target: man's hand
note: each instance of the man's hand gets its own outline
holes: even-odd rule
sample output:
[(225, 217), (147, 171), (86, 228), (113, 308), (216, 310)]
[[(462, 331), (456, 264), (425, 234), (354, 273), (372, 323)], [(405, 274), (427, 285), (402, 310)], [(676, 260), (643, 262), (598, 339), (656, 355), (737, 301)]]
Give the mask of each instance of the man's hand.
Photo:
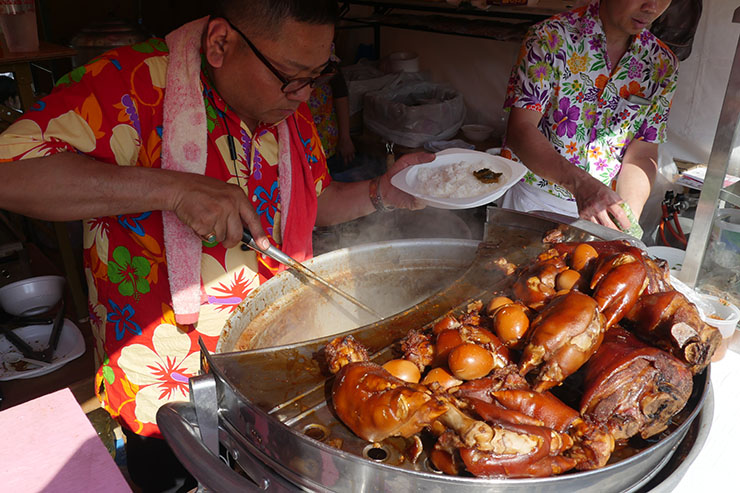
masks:
[(386, 206), (414, 210), (423, 209), (426, 205), (414, 197), (402, 191), (391, 184), (391, 178), (396, 174), (407, 167), (423, 163), (434, 161), (435, 155), (430, 153), (420, 152), (405, 155), (399, 158), (381, 178), (379, 186), (383, 201)]
[(248, 228), (259, 247), (265, 249), (269, 246), (269, 241), (263, 230), (258, 216), (249, 202), (248, 197), (239, 186), (225, 183), (217, 179), (188, 173), (178, 173), (174, 184), (174, 194), (171, 209), (181, 221), (193, 229), (195, 233), (204, 239), (214, 233), (217, 242), (221, 242), (227, 249), (238, 244), (241, 240), (244, 226)]

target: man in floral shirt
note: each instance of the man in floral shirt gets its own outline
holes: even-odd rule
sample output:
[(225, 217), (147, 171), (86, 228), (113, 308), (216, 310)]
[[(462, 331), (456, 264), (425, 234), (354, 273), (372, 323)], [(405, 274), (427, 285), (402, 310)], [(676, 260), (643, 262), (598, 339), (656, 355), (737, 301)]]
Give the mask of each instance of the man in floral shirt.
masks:
[[(161, 404), (188, 399), (188, 379), (199, 372), (199, 338), (213, 352), (226, 320), (251, 290), (276, 273), (278, 264), (239, 245), (245, 224), (263, 249), (270, 243), (301, 259), (311, 256), (311, 228), (350, 220), (388, 206), (417, 208), (420, 204), (390, 184), (390, 177), (407, 165), (432, 159), (426, 153), (402, 157), (386, 175), (373, 181), (330, 184), (325, 158), (306, 102), (315, 83), (331, 73), (327, 69), (338, 7), (334, 0), (222, 0), (214, 3), (213, 16), (188, 23), (174, 33), (190, 32), (188, 40), (170, 45), (159, 39), (112, 50), (62, 78), (52, 94), (38, 102), (0, 137), (0, 207), (40, 219), (59, 221), (83, 219), (85, 271), (89, 289), (90, 324), (95, 338), (96, 390), (104, 408), (124, 426), (131, 477), (146, 491), (163, 491), (172, 486), (172, 476), (183, 478), (160, 435), (155, 416)], [(173, 213), (197, 245), (194, 261), (198, 261), (196, 322), (179, 321), (173, 301), (170, 254), (165, 247), (165, 214)], [(196, 68), (187, 83), (194, 89), (194, 118), (186, 120), (188, 137), (202, 123), (204, 153), (194, 152), (189, 142), (168, 141), (167, 91), (179, 64), (173, 58), (186, 45)], [(203, 174), (163, 168), (166, 144), (184, 150), (183, 154), (205, 154)], [(286, 153), (291, 156), (289, 168), (281, 168)], [(184, 100), (176, 96), (173, 115)]]
[(648, 31), (648, 27), (670, 4), (670, 0), (591, 0), (588, 4), (571, 12), (562, 13), (532, 27), (523, 43), (518, 60), (512, 72), (505, 105), (510, 111), (505, 146), (502, 155), (520, 159), (530, 170), (522, 181), (510, 190), (501, 205), (519, 210), (546, 210), (583, 218), (616, 229), (628, 229), (631, 223), (620, 204), (626, 203), (638, 219), (648, 197), (657, 168), (657, 147), (665, 140), (668, 115), (677, 80), (677, 59), (668, 48)]

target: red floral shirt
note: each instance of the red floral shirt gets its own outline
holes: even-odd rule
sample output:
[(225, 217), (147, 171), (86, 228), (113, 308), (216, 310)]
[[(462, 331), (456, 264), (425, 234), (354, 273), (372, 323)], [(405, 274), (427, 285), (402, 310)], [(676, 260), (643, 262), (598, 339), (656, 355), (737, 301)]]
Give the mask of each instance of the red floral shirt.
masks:
[[(155, 412), (166, 402), (188, 399), (188, 379), (199, 371), (198, 337), (202, 337), (209, 350), (214, 350), (225, 321), (250, 291), (274, 274), (278, 267), (273, 261), (237, 247), (229, 249), (204, 245), (201, 265), (202, 279), (207, 298), (196, 325), (180, 325), (175, 322), (167, 273), (161, 211), (84, 220), (84, 262), (89, 291), (90, 322), (96, 340), (95, 355), (99, 367), (96, 377), (96, 391), (105, 408), (137, 434), (159, 436)], [(161, 167), (163, 103), (169, 52), (163, 40), (155, 39), (134, 46), (116, 49), (63, 77), (52, 94), (38, 102), (24, 117), (13, 124), (0, 138), (0, 159), (7, 161), (50, 155), (59, 152), (81, 152), (102, 162), (126, 166)], [(208, 124), (206, 175), (243, 186), (274, 245), (281, 246), (280, 218), (281, 206), (277, 175), (278, 151), (276, 126), (259, 125), (253, 134), (229, 108), (202, 75), (203, 94)], [(303, 104), (294, 115), (301, 135), (311, 137), (302, 142), (313, 177), (314, 193), (319, 194), (331, 182), (308, 107)], [(237, 159), (231, 160), (225, 123), (236, 141)]]

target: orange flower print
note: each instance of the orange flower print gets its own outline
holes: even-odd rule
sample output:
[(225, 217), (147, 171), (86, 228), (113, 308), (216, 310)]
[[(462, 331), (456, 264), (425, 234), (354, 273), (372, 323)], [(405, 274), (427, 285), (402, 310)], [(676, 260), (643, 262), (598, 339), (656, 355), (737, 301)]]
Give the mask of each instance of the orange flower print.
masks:
[(599, 99), (608, 81), (608, 77), (602, 74), (598, 76), (594, 82), (595, 87), (598, 89), (598, 93)]
[(626, 100), (632, 95), (633, 95), (645, 98), (644, 88), (638, 82), (634, 81), (630, 81), (628, 86), (621, 86), (619, 93), (621, 98)]
[(577, 153), (577, 147), (575, 143), (574, 142), (570, 142), (566, 147), (566, 153), (569, 154), (574, 154), (576, 151)]
[(608, 81), (608, 77), (606, 75), (600, 74), (596, 79), (594, 83), (597, 88), (601, 90), (605, 87)]

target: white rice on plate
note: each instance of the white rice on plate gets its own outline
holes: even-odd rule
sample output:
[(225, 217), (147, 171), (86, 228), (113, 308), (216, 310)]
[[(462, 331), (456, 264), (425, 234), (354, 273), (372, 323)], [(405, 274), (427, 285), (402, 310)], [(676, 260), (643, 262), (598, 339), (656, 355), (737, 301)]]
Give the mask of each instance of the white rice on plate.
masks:
[(486, 168), (498, 173), (498, 170), (492, 168), (490, 164), (483, 161), (464, 161), (444, 166), (430, 168), (420, 167), (416, 175), (417, 191), (425, 196), (440, 198), (467, 198), (479, 196), (493, 192), (505, 183), (505, 176), (501, 176), (498, 183), (483, 183), (474, 176), (473, 171)]

